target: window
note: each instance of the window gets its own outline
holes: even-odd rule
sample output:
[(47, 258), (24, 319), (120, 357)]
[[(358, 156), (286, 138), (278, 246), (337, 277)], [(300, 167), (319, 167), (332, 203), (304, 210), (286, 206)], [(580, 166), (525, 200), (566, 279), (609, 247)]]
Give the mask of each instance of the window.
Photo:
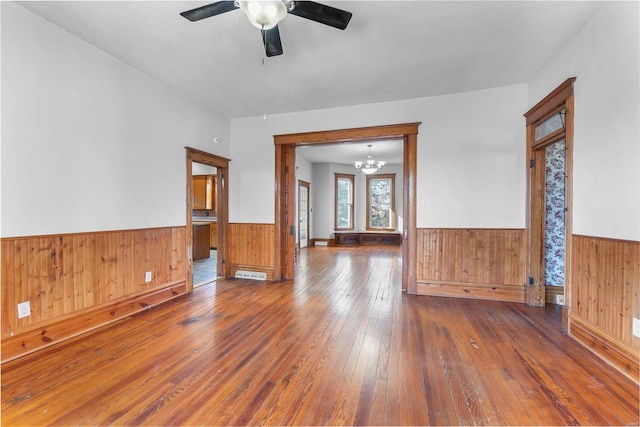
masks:
[(395, 229), (395, 175), (373, 175), (367, 177), (367, 230), (390, 229)]
[(340, 174), (335, 173), (335, 230), (353, 230), (354, 228), (353, 214), (354, 192), (354, 175)]

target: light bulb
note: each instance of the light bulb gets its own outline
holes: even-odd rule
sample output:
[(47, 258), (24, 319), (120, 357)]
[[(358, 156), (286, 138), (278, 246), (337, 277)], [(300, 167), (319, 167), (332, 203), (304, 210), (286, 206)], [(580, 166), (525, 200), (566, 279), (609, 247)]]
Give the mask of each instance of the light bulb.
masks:
[(264, 30), (269, 30), (276, 26), (280, 21), (286, 17), (287, 11), (285, 4), (280, 0), (254, 0), (250, 1), (239, 1), (240, 8), (246, 15), (252, 24), (259, 29)]

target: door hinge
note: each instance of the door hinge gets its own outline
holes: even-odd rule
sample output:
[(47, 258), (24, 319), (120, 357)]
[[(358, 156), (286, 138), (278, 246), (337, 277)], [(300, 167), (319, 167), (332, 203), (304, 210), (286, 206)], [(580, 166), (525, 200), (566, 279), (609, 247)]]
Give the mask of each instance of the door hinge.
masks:
[(222, 259), (221, 262), (222, 264), (226, 264), (226, 260), (224, 259)]
[(530, 285), (534, 285), (534, 278), (530, 276), (528, 278), (528, 284)]
[(290, 227), (290, 235), (294, 235), (295, 233), (295, 227), (296, 226), (292, 225)]
[(536, 162), (535, 159), (530, 159), (530, 168), (534, 168), (536, 166)]

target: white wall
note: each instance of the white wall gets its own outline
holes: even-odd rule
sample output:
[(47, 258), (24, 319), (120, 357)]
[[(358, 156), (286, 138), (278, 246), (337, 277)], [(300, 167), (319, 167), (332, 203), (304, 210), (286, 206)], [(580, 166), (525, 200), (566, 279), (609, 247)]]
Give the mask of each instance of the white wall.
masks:
[(327, 163), (313, 164), (312, 168), (313, 180), (311, 188), (311, 206), (313, 210), (313, 218), (311, 234), (312, 238), (328, 238), (327, 230), (333, 229), (334, 225), (334, 215), (333, 204), (334, 190), (332, 186), (334, 183), (332, 173), (330, 169), (331, 165)]
[[(2, 85), (1, 236), (35, 235), (102, 230), (182, 225), (186, 223), (185, 145), (227, 157), (231, 154), (229, 122), (190, 102), (156, 81), (13, 3), (2, 2), (1, 33)], [(222, 144), (213, 145), (214, 135), (222, 138)]]
[[(231, 120), (233, 168), (230, 172), (230, 221), (235, 222), (274, 223), (274, 146), (272, 135), (412, 122), (422, 122), (418, 135), (417, 207), (417, 227), (432, 227), (524, 228), (525, 223), (526, 170), (525, 165), (525, 123), (522, 114), (526, 111), (527, 97), (527, 85), (516, 85), (505, 87), (443, 96), (269, 116), (265, 121), (262, 116)], [(319, 221), (319, 210), (315, 209), (315, 232)]]
[(530, 82), (528, 104), (533, 106), (568, 77), (577, 77), (574, 87), (575, 95), (575, 116), (573, 220), (573, 230), (575, 234), (633, 240), (640, 240), (640, 61), (639, 2), (606, 2), (590, 21)]

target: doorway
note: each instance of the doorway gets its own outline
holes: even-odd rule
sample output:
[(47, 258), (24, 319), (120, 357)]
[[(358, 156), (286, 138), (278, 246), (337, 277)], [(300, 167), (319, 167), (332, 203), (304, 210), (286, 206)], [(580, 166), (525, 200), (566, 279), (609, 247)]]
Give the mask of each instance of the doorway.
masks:
[(309, 233), (310, 205), (309, 199), (310, 189), (310, 183), (299, 179), (298, 190), (298, 244), (299, 250), (308, 247)]
[(388, 139), (403, 139), (403, 213), (404, 219), (402, 253), (402, 290), (410, 294), (417, 294), (416, 273), (416, 216), (415, 212), (417, 153), (417, 138), (419, 122), (402, 124), (361, 128), (281, 135), (274, 135), (275, 151), (275, 184), (276, 188), (275, 201), (275, 261), (274, 277), (281, 280), (294, 278), (295, 250), (295, 227), (293, 223), (295, 216), (295, 193), (297, 186), (295, 175), (296, 146), (332, 144), (343, 142), (358, 142)]
[(193, 288), (217, 280), (217, 194), (216, 187), (218, 176), (216, 167), (192, 161), (192, 212), (193, 248), (192, 252), (193, 260)]
[(544, 306), (547, 301), (563, 305), (563, 327), (567, 327), (568, 311), (570, 307), (571, 285), (569, 263), (571, 252), (571, 211), (573, 120), (574, 111), (573, 84), (575, 77), (567, 80), (525, 114), (527, 126), (527, 150), (529, 157), (527, 230), (528, 234), (527, 245), (529, 257), (528, 269), (529, 275), (528, 284), (525, 289), (525, 302), (532, 306)]
[[(228, 199), (227, 180), (229, 159), (218, 156), (185, 146), (186, 152), (186, 199), (187, 203), (186, 212), (186, 251), (187, 255), (186, 278), (188, 292), (193, 289), (194, 284), (204, 283), (201, 275), (194, 277), (194, 262), (205, 264), (208, 260), (208, 265), (204, 267), (215, 272), (213, 280), (218, 277), (227, 277), (229, 273), (226, 268), (227, 247), (228, 209)], [(203, 188), (203, 196), (195, 195), (199, 188)], [(210, 257), (214, 246), (215, 258)], [(204, 172), (194, 174), (194, 170)]]

